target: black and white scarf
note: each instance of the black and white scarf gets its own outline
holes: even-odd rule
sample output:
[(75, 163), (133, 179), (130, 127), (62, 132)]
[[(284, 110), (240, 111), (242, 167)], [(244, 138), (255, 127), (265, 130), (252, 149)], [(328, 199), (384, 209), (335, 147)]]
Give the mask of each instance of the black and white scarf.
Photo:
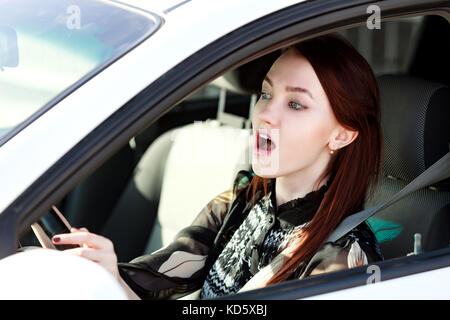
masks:
[[(251, 279), (254, 274), (270, 263), (277, 253), (285, 248), (291, 234), (300, 228), (304, 227), (313, 216), (319, 205), (328, 186), (324, 185), (321, 189), (310, 193), (304, 197), (292, 200), (282, 205), (276, 211), (273, 206), (275, 202), (274, 189), (268, 193), (267, 197), (263, 197), (250, 211), (244, 221), (237, 229), (209, 271), (201, 291), (201, 299), (207, 299), (236, 293)], [(297, 216), (292, 219), (293, 215)]]

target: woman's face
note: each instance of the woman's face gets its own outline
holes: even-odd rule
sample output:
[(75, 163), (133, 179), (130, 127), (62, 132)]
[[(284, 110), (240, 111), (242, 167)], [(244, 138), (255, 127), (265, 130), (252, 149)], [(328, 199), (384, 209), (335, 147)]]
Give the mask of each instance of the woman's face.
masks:
[[(339, 132), (340, 127), (335, 118), (327, 97), (313, 68), (307, 59), (296, 50), (291, 48), (286, 51), (278, 58), (269, 71), (262, 84), (262, 92), (252, 114), (253, 133), (255, 138), (254, 142), (252, 166), (255, 173), (262, 177), (271, 178), (301, 173), (303, 177), (308, 176), (317, 178), (324, 170), (330, 159), (330, 150), (336, 148), (331, 145)], [(271, 141), (268, 146), (258, 133), (269, 135)]]

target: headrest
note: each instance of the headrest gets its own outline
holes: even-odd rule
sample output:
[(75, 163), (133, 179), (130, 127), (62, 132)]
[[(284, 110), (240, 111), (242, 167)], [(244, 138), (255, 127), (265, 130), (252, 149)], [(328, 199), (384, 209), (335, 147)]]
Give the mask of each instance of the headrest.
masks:
[[(438, 83), (404, 75), (383, 75), (378, 78), (381, 97), (381, 117), (384, 139), (384, 151), (383, 170), (385, 174), (410, 182), (448, 152), (450, 148), (450, 88)], [(447, 181), (437, 183), (434, 187), (448, 187), (450, 183), (448, 178)]]

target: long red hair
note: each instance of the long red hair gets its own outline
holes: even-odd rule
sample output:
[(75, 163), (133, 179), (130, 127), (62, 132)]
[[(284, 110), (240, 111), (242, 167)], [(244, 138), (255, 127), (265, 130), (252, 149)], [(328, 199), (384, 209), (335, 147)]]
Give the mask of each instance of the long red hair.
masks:
[[(308, 225), (297, 232), (291, 239), (286, 249), (282, 252), (284, 260), (281, 266), (266, 284), (278, 283), (283, 281), (303, 263), (308, 261), (344, 218), (363, 209), (365, 200), (369, 196), (370, 186), (377, 185), (383, 150), (382, 141), (382, 132), (380, 122), (380, 98), (378, 85), (374, 73), (367, 62), (348, 41), (337, 35), (325, 35), (313, 39), (304, 41), (292, 46), (310, 62), (329, 100), (335, 117), (340, 124), (349, 129), (358, 131), (358, 136), (353, 142), (335, 152), (325, 170), (315, 183), (317, 187), (328, 175), (332, 181), (315, 215)], [(251, 190), (253, 201), (257, 190), (263, 189), (267, 197), (267, 180), (255, 175), (247, 190), (247, 200)]]

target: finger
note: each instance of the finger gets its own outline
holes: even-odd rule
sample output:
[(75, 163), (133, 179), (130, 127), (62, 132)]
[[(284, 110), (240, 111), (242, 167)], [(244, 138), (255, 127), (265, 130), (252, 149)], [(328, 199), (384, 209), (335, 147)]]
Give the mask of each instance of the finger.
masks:
[(68, 234), (63, 234), (55, 235), (52, 239), (53, 243), (61, 245), (62, 244), (88, 245), (88, 247), (102, 249), (113, 249), (112, 242), (108, 239), (99, 235), (83, 231), (78, 231), (80, 232), (76, 232)]
[(117, 256), (108, 252), (101, 250), (90, 248), (78, 248), (66, 250), (63, 252), (76, 255), (89, 260), (95, 263), (97, 263), (111, 273), (114, 277), (118, 279), (119, 273), (117, 267)]
[(86, 258), (95, 262), (99, 262), (101, 259), (101, 257), (99, 257), (98, 249), (92, 248), (87, 248), (89, 247), (83, 248), (80, 247), (78, 248), (64, 250), (65, 253), (76, 255), (81, 257)]
[(81, 228), (77, 228), (73, 227), (69, 230), (72, 232), (78, 232), (82, 231), (89, 232), (87, 228), (83, 227)]
[(109, 247), (108, 239), (105, 238), (98, 235), (87, 232), (81, 231), (76, 231), (78, 232), (55, 235), (52, 239), (53, 243), (58, 244), (69, 244), (82, 245), (86, 245), (89, 247), (98, 248), (100, 249)]
[[(83, 231), (83, 230), (81, 229), (85, 229), (84, 231), (87, 231), (87, 229), (85, 228), (80, 229), (72, 227), (70, 230), (72, 234), (73, 233)], [(86, 248), (90, 247), (86, 244), (82, 244), (81, 247)]]
[(79, 248), (69, 249), (64, 251), (64, 252), (82, 257), (98, 263), (108, 265), (117, 263), (116, 262), (116, 256), (108, 252), (101, 250), (100, 250), (93, 248), (83, 248)]

